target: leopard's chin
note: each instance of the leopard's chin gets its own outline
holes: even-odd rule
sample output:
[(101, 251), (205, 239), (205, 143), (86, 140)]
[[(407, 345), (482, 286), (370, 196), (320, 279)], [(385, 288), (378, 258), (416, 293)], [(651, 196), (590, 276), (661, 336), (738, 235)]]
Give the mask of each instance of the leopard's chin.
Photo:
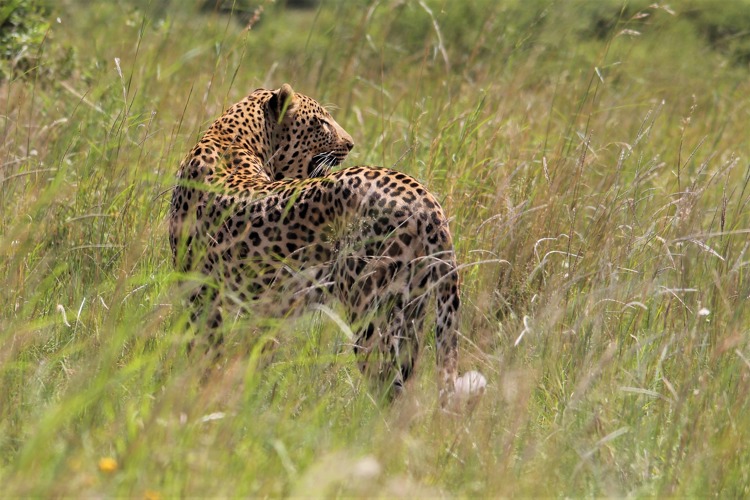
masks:
[(311, 178), (324, 176), (328, 174), (333, 167), (337, 166), (342, 162), (343, 158), (339, 157), (339, 155), (334, 152), (325, 152), (313, 156), (308, 167), (308, 174)]

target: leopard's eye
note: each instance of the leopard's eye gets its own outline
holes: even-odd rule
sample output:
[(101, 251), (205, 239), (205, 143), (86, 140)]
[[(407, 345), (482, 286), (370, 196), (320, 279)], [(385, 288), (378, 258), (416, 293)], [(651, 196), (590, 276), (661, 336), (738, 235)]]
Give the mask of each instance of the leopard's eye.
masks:
[(324, 119), (323, 119), (318, 118), (318, 122), (322, 129), (327, 133), (331, 133), (332, 131), (332, 127), (328, 121)]

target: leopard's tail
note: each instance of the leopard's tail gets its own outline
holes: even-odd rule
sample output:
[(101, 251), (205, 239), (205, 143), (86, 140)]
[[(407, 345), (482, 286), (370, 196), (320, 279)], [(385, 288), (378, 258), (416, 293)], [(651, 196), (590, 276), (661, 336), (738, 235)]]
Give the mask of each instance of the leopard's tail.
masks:
[(460, 305), (460, 285), (457, 266), (454, 253), (452, 249), (437, 257), (439, 257), (434, 269), (436, 286), (436, 331), (435, 335), (439, 389), (441, 403), (445, 403), (453, 391), (455, 382), (458, 376), (458, 317)]

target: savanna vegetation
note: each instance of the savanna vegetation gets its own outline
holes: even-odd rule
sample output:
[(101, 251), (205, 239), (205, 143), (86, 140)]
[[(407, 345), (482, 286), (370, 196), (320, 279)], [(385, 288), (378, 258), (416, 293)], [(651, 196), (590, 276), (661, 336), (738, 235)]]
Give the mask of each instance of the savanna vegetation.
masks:
[[(58, 1), (8, 0), (0, 5), (0, 424), (0, 485), (4, 496), (264, 496), (268, 495), (573, 496), (747, 496), (750, 492), (750, 326), (750, 143), (746, 127), (750, 121), (750, 1), (692, 0), (662, 4), (644, 1), (450, 0), (324, 0), (313, 2)], [(228, 335), (222, 367), (205, 380), (205, 362), (186, 354), (183, 307), (166, 235), (166, 213), (177, 165), (208, 124), (228, 106), (258, 87), (278, 88), (284, 81), (328, 106), (357, 144), (344, 165), (373, 164), (398, 168), (420, 179), (443, 200), (463, 267), (462, 369), (479, 369), (489, 380), (483, 399), (456, 417), (437, 408), (433, 340), (428, 336), (410, 393), (392, 404), (375, 403), (335, 320), (316, 312), (294, 322), (270, 318), (238, 318)]]

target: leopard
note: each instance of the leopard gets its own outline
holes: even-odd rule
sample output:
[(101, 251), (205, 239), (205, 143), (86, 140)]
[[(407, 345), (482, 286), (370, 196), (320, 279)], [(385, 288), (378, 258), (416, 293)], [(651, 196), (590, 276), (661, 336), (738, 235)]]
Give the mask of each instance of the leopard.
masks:
[(211, 349), (222, 344), (221, 326), (233, 315), (242, 314), (289, 318), (336, 302), (350, 328), (357, 367), (387, 394), (400, 394), (414, 371), (429, 302), (434, 295), (438, 398), (444, 407), (458, 386), (458, 314), (461, 302), (459, 273), (449, 222), (437, 198), (417, 179), (397, 170), (372, 166), (356, 166), (337, 169), (355, 145), (352, 138), (321, 104), (284, 83), (279, 89), (257, 89), (229, 108), (214, 121), (179, 166), (169, 212), (169, 241), (176, 270), (200, 276), (187, 295), (190, 323)]

